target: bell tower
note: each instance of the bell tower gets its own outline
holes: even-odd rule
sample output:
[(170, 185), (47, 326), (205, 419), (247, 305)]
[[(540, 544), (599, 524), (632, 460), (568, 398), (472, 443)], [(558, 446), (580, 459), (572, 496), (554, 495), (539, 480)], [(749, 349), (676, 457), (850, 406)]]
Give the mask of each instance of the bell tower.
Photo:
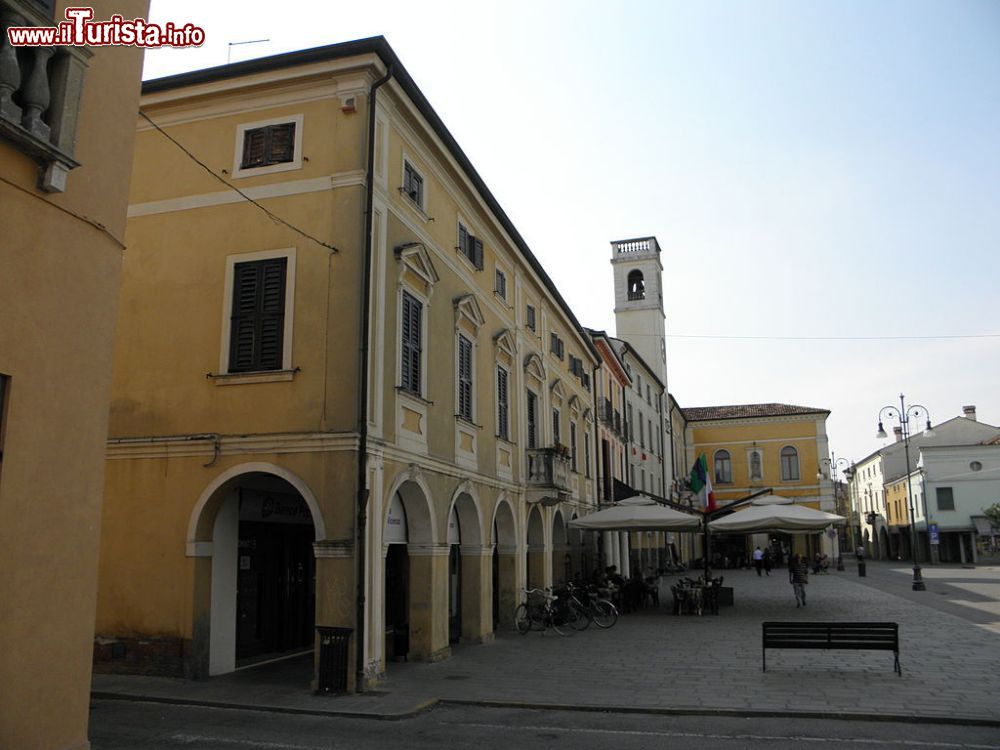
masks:
[(666, 387), (668, 382), (667, 377), (665, 326), (662, 286), (662, 268), (658, 243), (654, 236), (616, 241), (611, 242), (615, 297), (616, 337), (629, 343)]

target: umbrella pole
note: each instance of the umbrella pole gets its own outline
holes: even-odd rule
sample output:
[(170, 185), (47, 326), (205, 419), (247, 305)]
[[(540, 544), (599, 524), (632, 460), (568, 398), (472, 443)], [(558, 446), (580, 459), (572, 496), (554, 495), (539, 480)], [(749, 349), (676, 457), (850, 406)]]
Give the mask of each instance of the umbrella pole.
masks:
[(711, 578), (709, 558), (710, 556), (710, 533), (708, 523), (708, 515), (706, 512), (703, 516), (704, 540), (704, 552), (703, 556), (704, 560), (704, 573), (706, 582)]

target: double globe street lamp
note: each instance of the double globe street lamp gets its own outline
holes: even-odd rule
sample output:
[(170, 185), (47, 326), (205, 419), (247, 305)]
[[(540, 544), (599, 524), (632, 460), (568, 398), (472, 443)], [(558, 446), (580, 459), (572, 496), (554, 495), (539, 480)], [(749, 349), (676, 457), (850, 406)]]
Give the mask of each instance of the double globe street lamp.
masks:
[[(838, 468), (843, 465), (843, 473), (846, 479), (850, 481), (852, 471), (851, 467), (852, 463), (845, 458), (836, 458), (835, 453), (831, 451), (831, 459), (821, 459), (821, 463), (826, 462), (829, 464), (828, 469), (828, 478), (832, 481), (834, 498), (835, 512), (839, 514), (842, 513), (841, 498), (838, 494), (837, 476)], [(837, 570), (843, 570), (842, 553), (838, 546), (837, 563)], [(821, 464), (817, 470), (817, 480), (822, 480), (824, 477)], [(849, 525), (849, 543), (853, 546), (853, 528)], [(845, 514), (849, 517), (850, 513)]]
[(915, 514), (911, 486), (909, 449), (910, 429), (910, 419), (918, 420), (922, 417), (927, 421), (923, 434), (927, 437), (934, 437), (929, 417), (929, 413), (925, 406), (917, 404), (905, 405), (904, 394), (899, 394), (900, 406), (885, 406), (879, 411), (877, 438), (884, 439), (888, 437), (883, 425), (884, 418), (897, 419), (901, 427), (906, 466), (905, 477), (911, 539), (911, 554), (913, 565), (912, 589), (916, 591), (922, 591), (926, 588), (922, 578), (921, 569), (917, 560), (917, 535)]

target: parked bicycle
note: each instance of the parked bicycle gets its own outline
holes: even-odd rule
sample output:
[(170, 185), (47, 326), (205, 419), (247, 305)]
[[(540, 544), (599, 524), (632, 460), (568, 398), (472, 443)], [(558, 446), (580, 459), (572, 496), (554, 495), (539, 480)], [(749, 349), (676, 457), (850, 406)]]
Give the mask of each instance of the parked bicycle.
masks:
[(516, 607), (514, 619), (516, 630), (523, 635), (532, 630), (544, 631), (550, 628), (560, 635), (566, 635), (573, 629), (581, 629), (576, 626), (580, 619), (585, 619), (578, 608), (560, 602), (560, 598), (547, 589), (524, 589), (525, 601)]
[(587, 589), (573, 587), (576, 598), (588, 623), (592, 621), (600, 628), (605, 629), (612, 627), (617, 621), (619, 615), (618, 610), (612, 602), (605, 598), (601, 598), (600, 593), (596, 587), (591, 586)]

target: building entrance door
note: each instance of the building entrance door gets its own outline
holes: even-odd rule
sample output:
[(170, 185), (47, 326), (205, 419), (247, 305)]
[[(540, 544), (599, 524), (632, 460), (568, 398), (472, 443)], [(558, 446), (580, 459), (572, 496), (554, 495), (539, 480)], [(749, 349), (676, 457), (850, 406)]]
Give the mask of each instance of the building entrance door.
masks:
[(236, 623), (236, 663), (263, 655), (312, 648), (315, 616), (315, 564), (312, 546), (314, 531), (311, 520), (303, 524), (297, 520), (310, 519), (308, 508), (301, 499), (293, 496), (278, 496), (244, 491), (241, 501), (238, 541)]

